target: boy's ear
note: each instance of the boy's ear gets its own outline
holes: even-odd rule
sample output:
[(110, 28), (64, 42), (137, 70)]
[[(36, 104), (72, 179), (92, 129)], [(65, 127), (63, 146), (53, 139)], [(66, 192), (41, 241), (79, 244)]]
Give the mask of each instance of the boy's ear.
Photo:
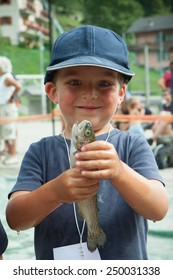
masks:
[(58, 97), (57, 90), (54, 84), (55, 83), (49, 82), (48, 81), (45, 85), (45, 89), (46, 93), (50, 100), (52, 100), (54, 104), (57, 104), (58, 102)]
[(119, 102), (118, 106), (119, 105), (123, 102), (126, 92), (126, 84), (124, 84), (121, 88), (119, 92), (119, 101), (118, 104)]

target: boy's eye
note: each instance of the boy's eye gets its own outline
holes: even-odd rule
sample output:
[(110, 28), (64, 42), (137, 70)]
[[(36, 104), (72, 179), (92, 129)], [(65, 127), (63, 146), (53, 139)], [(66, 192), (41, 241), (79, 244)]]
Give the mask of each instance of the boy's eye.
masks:
[(69, 84), (75, 86), (80, 85), (80, 81), (78, 80), (73, 80), (69, 82)]
[(107, 87), (111, 85), (110, 82), (104, 81), (100, 81), (98, 84), (98, 86), (105, 87)]

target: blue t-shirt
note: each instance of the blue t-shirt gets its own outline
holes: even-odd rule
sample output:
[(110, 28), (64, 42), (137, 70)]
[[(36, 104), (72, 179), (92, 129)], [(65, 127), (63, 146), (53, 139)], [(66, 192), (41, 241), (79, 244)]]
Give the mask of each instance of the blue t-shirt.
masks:
[[(100, 224), (107, 236), (107, 241), (103, 249), (99, 249), (101, 259), (126, 260), (135, 259), (147, 259), (146, 243), (147, 239), (147, 220), (134, 211), (126, 202), (108, 180), (101, 180), (98, 195), (99, 218)], [(69, 169), (69, 162), (65, 143), (63, 137), (60, 135), (41, 139), (39, 142), (31, 144), (24, 157), (17, 181), (11, 192), (22, 190), (32, 191), (40, 187), (47, 182), (59, 175), (64, 171)], [(35, 228), (35, 249), (36, 259), (53, 259), (53, 248), (73, 244), (79, 243), (79, 236), (75, 221), (73, 207), (73, 203), (65, 203), (51, 213), (39, 224)], [(116, 129), (111, 131), (108, 141), (113, 144), (118, 154), (120, 159), (140, 174), (149, 179), (154, 179), (162, 181), (162, 178), (160, 177), (153, 153), (147, 142), (143, 136)], [(97, 140), (105, 140), (108, 134), (104, 134), (97, 137)], [(83, 238), (84, 243), (86, 240), (87, 231), (85, 226)], [(79, 219), (79, 227), (82, 229), (83, 221)], [(67, 140), (68, 145), (70, 146), (70, 140)]]

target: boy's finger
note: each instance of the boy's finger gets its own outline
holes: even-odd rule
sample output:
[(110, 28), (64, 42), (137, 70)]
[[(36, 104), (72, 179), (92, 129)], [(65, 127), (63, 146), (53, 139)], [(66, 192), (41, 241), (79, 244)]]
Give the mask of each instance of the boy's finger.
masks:
[(111, 146), (112, 148), (112, 144), (109, 143), (105, 141), (99, 140), (101, 141), (97, 140), (99, 141), (95, 141), (84, 145), (81, 149), (81, 151), (97, 150), (106, 150), (110, 149)]

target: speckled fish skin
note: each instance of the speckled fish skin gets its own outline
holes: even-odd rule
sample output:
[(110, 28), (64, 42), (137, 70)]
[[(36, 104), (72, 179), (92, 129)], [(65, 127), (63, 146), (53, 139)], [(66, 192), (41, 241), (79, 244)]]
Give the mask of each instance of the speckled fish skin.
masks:
[[(86, 220), (87, 228), (87, 242), (88, 250), (92, 252), (98, 247), (98, 248), (103, 247), (106, 241), (106, 236), (99, 224), (98, 216), (97, 195), (97, 194), (92, 197), (88, 199), (83, 200), (77, 203), (77, 210), (79, 217)], [(70, 151), (70, 162), (71, 168), (74, 167), (75, 163), (75, 154), (79, 151), (81, 150), (82, 146), (88, 143), (95, 141), (95, 135), (93, 130), (92, 125), (89, 121), (85, 120), (80, 123), (76, 122), (75, 122), (72, 129), (72, 135)]]

